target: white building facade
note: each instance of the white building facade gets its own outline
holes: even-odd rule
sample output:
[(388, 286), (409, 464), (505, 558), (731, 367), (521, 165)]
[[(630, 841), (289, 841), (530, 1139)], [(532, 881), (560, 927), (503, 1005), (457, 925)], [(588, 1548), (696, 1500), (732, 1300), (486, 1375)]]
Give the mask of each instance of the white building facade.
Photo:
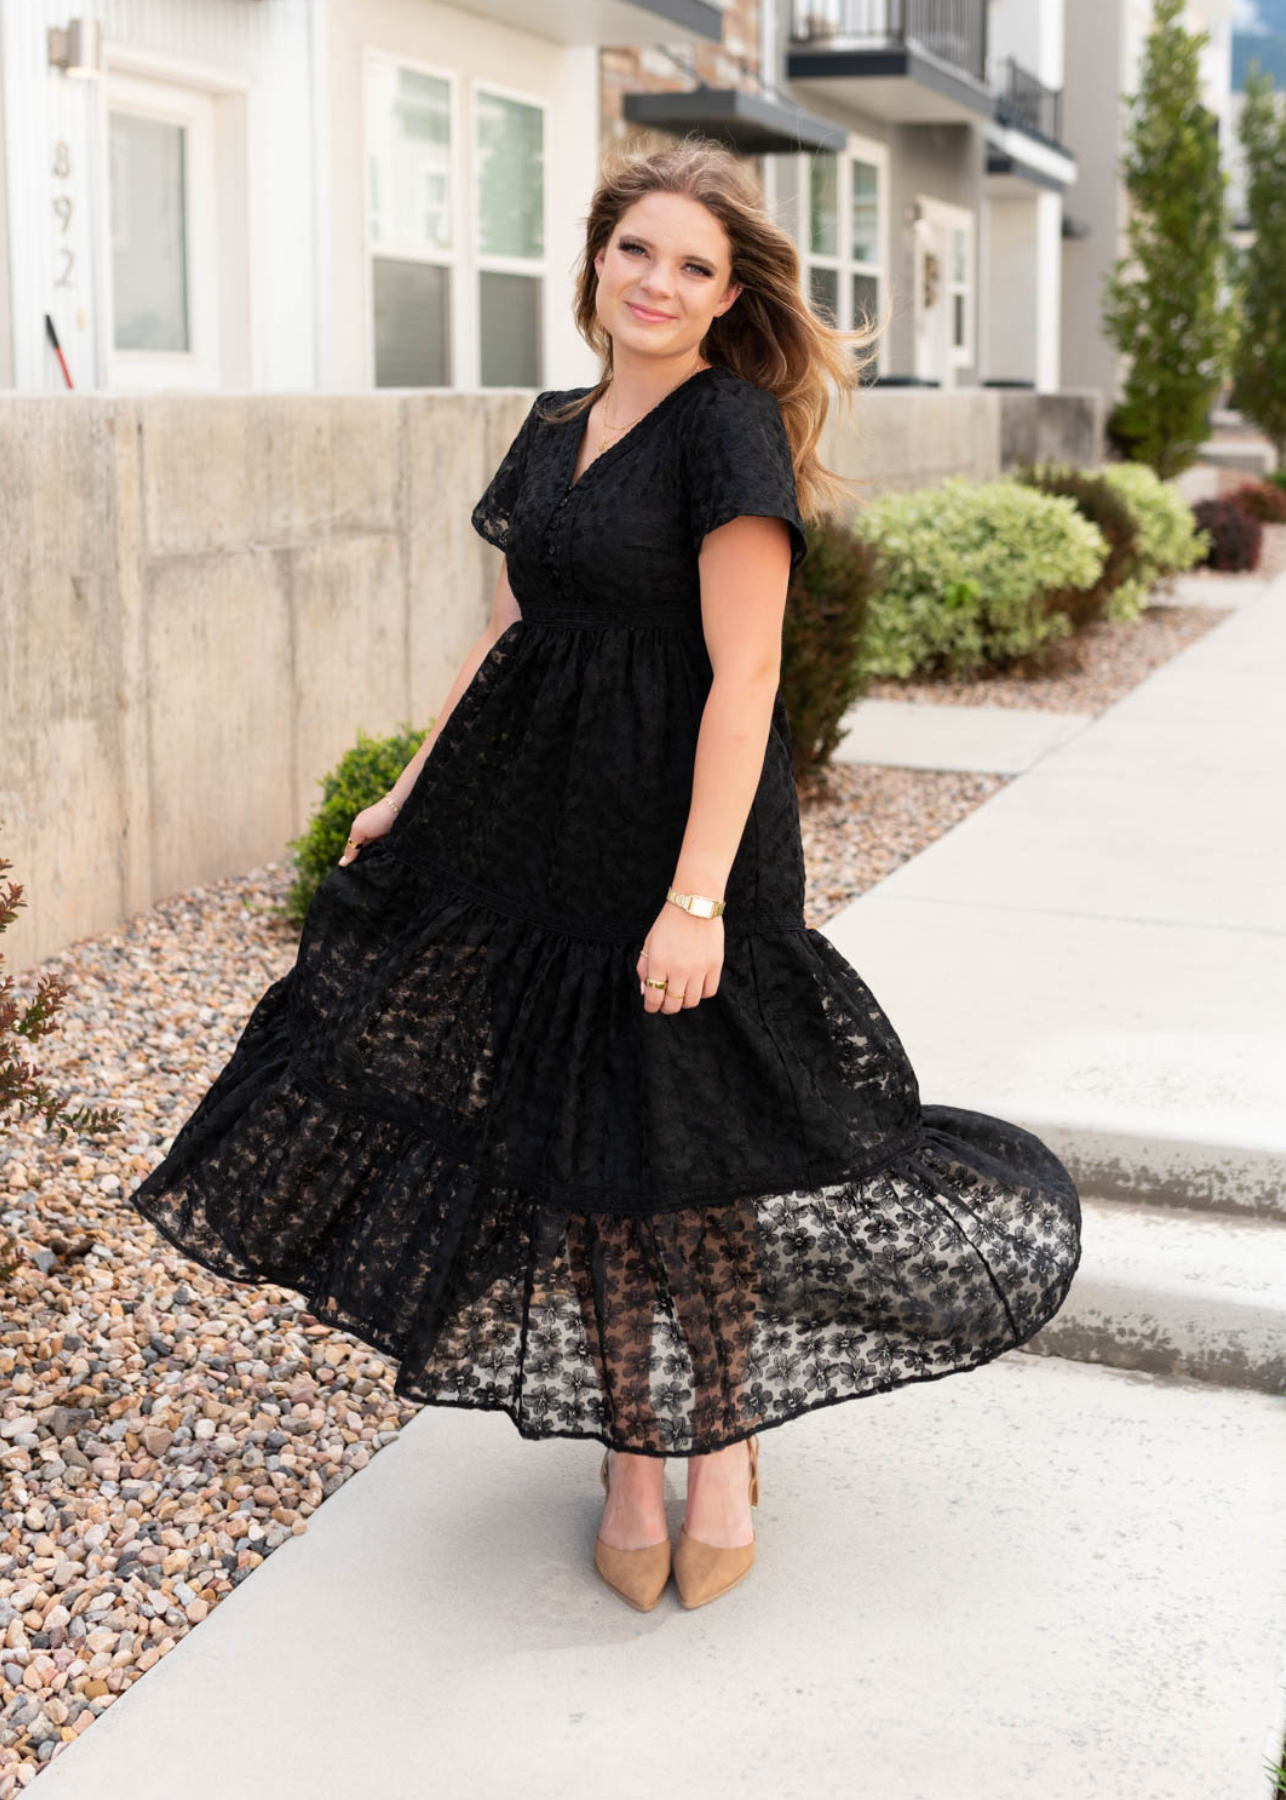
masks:
[[(574, 383), (593, 362), (571, 324), (572, 273), (599, 149), (599, 53), (602, 43), (718, 43), (723, 13), (714, 0), (554, 0), (538, 9), (513, 0), (168, 0), (6, 0), (0, 8), (3, 179), (0, 183), (0, 385), (19, 390), (364, 391), (376, 386), (547, 386)], [(86, 68), (49, 36), (75, 22)]]
[(880, 379), (950, 388), (986, 384), (1052, 389), (1060, 385), (1061, 241), (1065, 196), (1078, 174), (1061, 132), (1064, 0), (793, 0), (783, 7), (783, 66), (792, 91), (844, 129), (845, 146), (834, 155), (799, 157), (794, 168), (780, 170), (776, 192), (793, 194), (816, 297), (847, 327), (865, 310), (892, 310), (880, 360)]

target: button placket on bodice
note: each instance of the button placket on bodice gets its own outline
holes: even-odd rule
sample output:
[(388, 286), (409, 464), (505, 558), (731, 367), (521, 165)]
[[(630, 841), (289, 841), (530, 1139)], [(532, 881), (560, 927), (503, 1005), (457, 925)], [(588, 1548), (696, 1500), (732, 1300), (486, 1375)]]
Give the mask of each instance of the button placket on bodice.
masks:
[(541, 558), (552, 587), (561, 593), (564, 583), (563, 572), (567, 564), (574, 509), (572, 503), (576, 496), (575, 487), (566, 490), (556, 502), (546, 522), (542, 535)]

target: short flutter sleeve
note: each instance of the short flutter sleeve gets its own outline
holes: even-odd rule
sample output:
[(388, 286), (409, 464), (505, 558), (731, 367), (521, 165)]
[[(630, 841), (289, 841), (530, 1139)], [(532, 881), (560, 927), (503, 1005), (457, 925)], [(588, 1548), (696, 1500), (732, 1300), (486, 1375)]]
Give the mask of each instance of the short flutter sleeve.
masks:
[(742, 514), (783, 517), (790, 529), (792, 574), (807, 554), (807, 542), (799, 507), (790, 444), (778, 401), (772, 393), (747, 380), (737, 378), (709, 383), (693, 408), (685, 449), (692, 545), (699, 551), (704, 535)]
[(513, 509), (521, 490), (529, 445), (539, 406), (545, 397), (542, 392), (533, 404), (485, 490), (472, 510), (471, 522), (475, 530), (486, 540), (504, 552), (508, 549), (508, 532)]

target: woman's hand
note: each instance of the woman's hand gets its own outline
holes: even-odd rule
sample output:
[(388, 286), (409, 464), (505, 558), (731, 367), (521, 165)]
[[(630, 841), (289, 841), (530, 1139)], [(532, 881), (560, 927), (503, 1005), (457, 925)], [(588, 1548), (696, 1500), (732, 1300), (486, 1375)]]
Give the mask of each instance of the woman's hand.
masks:
[(343, 853), (338, 860), (338, 866), (345, 866), (357, 856), (363, 844), (386, 835), (396, 816), (395, 809), (382, 798), (356, 815), (350, 826), (348, 842)]
[[(696, 1006), (700, 1000), (715, 995), (724, 957), (724, 922), (722, 916), (707, 919), (693, 914), (666, 900), (646, 938), (636, 966), (645, 1011), (671, 1013)], [(666, 981), (665, 989), (645, 985), (645, 978)]]

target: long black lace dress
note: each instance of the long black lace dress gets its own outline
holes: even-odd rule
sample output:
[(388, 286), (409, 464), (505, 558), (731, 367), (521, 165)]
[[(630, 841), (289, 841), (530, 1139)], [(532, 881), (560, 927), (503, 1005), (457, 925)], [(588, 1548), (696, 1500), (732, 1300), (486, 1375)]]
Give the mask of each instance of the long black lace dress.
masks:
[(725, 958), (717, 995), (675, 1015), (646, 1012), (634, 965), (673, 876), (688, 814), (697, 731), (712, 672), (702, 633), (697, 553), (704, 533), (742, 513), (786, 518), (795, 567), (806, 553), (784, 421), (771, 393), (717, 365), (684, 380), (571, 484), (585, 421), (547, 423), (539, 396), (472, 515), (476, 530), (503, 551), (523, 616), (500, 635), (455, 706), (390, 832), (324, 878), (307, 913), (296, 964), (258, 1000), (230, 1059), (131, 1201), (187, 1255), (225, 1277), (297, 1289), (314, 1315), (377, 1347), (397, 1363), (396, 1392), (414, 1402), (505, 1410), (525, 1437), (591, 1437), (622, 1451), (681, 1455), (705, 1452), (826, 1405), (972, 1369), (1030, 1338), (1061, 1306), (1080, 1258), (1080, 1201), (1061, 1162), (1029, 1132), (978, 1113), (923, 1105), (902, 1044), (869, 989), (827, 937), (803, 924), (804, 870), (786, 710), (778, 693), (760, 781), (726, 888)]

